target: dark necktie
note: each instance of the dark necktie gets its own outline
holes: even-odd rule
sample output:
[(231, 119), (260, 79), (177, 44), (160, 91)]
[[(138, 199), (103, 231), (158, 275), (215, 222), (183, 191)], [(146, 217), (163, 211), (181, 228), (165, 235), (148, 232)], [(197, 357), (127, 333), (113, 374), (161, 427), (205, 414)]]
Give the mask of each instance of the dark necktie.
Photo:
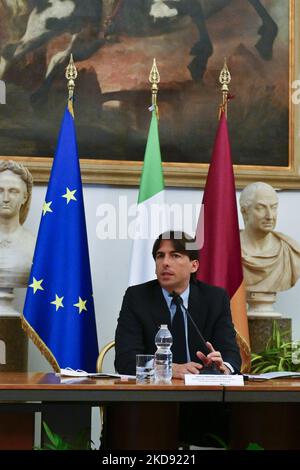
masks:
[(173, 339), (172, 351), (173, 355), (173, 362), (176, 363), (182, 364), (187, 362), (186, 340), (184, 320), (181, 305), (182, 300), (180, 296), (174, 296), (172, 302), (172, 303), (176, 305), (176, 311), (173, 319), (171, 328), (171, 332)]

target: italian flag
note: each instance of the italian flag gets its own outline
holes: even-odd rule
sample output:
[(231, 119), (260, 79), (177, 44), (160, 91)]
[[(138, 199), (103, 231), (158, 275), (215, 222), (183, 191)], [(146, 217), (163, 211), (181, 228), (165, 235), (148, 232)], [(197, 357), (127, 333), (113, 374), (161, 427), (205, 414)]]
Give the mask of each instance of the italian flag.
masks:
[(157, 112), (157, 107), (152, 106), (152, 117), (149, 130), (140, 185), (137, 208), (137, 216), (135, 222), (134, 237), (131, 262), (129, 277), (129, 286), (139, 284), (156, 278), (155, 273), (155, 263), (152, 257), (152, 248), (155, 240), (159, 234), (167, 230), (166, 219), (167, 221), (164, 197), (164, 183), (159, 140)]

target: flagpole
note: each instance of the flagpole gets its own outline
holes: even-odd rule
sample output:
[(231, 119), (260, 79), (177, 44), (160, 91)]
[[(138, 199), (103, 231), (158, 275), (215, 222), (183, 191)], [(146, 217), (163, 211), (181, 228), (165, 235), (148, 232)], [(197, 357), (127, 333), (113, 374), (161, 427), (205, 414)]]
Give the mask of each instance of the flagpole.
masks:
[(71, 52), (69, 63), (67, 67), (66, 68), (65, 76), (68, 81), (67, 83), (68, 93), (68, 106), (69, 110), (73, 117), (74, 117), (73, 104), (75, 81), (77, 77), (78, 73), (75, 65), (74, 62), (72, 53)]
[(152, 106), (153, 106), (157, 109), (157, 96), (159, 88), (158, 85), (160, 82), (160, 75), (156, 65), (156, 60), (154, 57), (153, 62), (153, 63), (149, 76), (149, 82), (151, 83), (152, 101)]
[[(222, 103), (220, 106), (221, 112), (222, 110), (225, 114), (225, 115), (227, 119), (227, 105), (228, 101), (229, 89), (228, 85), (230, 84), (231, 80), (231, 75), (228, 68), (226, 58), (224, 58), (224, 64), (219, 76), (219, 81), (222, 86), (221, 85), (222, 99)], [(220, 112), (219, 119), (221, 114)]]

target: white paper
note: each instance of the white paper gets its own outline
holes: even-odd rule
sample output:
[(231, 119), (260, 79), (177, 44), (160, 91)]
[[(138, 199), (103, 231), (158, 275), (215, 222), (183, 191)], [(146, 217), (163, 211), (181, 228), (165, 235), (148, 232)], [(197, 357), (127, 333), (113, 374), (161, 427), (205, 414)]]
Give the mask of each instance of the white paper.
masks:
[(244, 386), (244, 380), (242, 375), (220, 375), (212, 374), (214, 375), (206, 374), (185, 374), (185, 385), (195, 385), (200, 386), (198, 385), (208, 386), (212, 385), (219, 386)]
[(271, 372), (260, 374), (244, 374), (245, 378), (251, 381), (259, 381), (275, 379), (284, 378), (299, 378), (300, 380), (300, 373), (287, 371), (274, 371), (276, 372)]
[(118, 373), (91, 373), (81, 370), (76, 370), (69, 368), (65, 368), (67, 369), (61, 369), (60, 372), (55, 375), (63, 377), (90, 378), (119, 378), (124, 380), (132, 378), (135, 378), (135, 376), (116, 374)]
[(89, 376), (88, 372), (80, 370), (74, 370), (70, 368), (66, 368), (68, 369), (61, 369), (59, 374), (58, 372), (57, 375), (69, 377), (87, 377)]

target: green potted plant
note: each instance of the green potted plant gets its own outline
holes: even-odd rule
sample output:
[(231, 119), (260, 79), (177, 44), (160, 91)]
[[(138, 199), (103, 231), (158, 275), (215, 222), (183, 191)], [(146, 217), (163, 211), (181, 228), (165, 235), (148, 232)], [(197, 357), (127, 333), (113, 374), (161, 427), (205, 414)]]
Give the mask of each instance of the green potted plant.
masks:
[(275, 319), (272, 326), (272, 332), (271, 336), (267, 342), (265, 349), (257, 354), (253, 352), (251, 359), (251, 373), (254, 374), (279, 371), (285, 371), (300, 372), (300, 347), (299, 343), (284, 340), (288, 332), (280, 332), (278, 323)]
[(76, 435), (72, 441), (68, 441), (64, 438), (52, 431), (49, 427), (45, 421), (43, 421), (43, 427), (48, 440), (43, 447), (36, 447), (35, 450), (94, 450), (94, 443), (90, 440), (89, 435), (89, 429), (82, 430)]

